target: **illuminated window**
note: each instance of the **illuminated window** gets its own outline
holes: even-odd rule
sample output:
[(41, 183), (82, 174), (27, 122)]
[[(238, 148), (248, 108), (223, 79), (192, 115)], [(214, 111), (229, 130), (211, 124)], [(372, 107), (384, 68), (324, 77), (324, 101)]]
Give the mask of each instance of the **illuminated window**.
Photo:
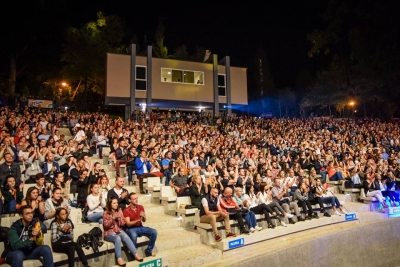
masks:
[(218, 74), (218, 95), (221, 96), (226, 96), (226, 89), (225, 74)]
[(170, 69), (162, 68), (161, 74), (162, 76), (162, 81), (165, 82), (172, 82), (172, 78), (170, 77), (172, 77), (171, 73), (172, 75), (172, 70)]
[(146, 66), (136, 66), (136, 90), (147, 90), (147, 70)]
[(172, 72), (172, 82), (175, 82), (182, 83), (183, 79), (183, 74), (182, 70), (177, 70), (173, 69)]
[(161, 81), (164, 82), (180, 83), (191, 84), (204, 85), (204, 72), (185, 70), (174, 69), (166, 68), (162, 68), (161, 71)]
[(204, 73), (202, 72), (195, 72), (194, 75), (194, 79), (196, 84), (203, 85), (204, 83)]
[(184, 71), (184, 78), (183, 76), (184, 80), (183, 78), (184, 83), (189, 83), (193, 84), (194, 82), (194, 72), (192, 71)]

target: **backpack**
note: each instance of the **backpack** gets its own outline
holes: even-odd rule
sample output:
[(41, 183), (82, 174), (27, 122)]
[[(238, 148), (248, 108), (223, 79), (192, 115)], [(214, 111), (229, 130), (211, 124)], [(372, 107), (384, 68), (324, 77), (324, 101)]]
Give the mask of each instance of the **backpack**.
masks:
[(350, 179), (346, 179), (344, 183), (346, 189), (349, 188), (354, 188), (354, 182)]
[(99, 246), (100, 248), (103, 244), (103, 242), (101, 242), (102, 236), (103, 235), (102, 230), (98, 227), (94, 227), (93, 229), (88, 232), (90, 233), (85, 233), (78, 237), (77, 241), (78, 245), (85, 248), (86, 249), (92, 248), (95, 253), (100, 251), (99, 250)]

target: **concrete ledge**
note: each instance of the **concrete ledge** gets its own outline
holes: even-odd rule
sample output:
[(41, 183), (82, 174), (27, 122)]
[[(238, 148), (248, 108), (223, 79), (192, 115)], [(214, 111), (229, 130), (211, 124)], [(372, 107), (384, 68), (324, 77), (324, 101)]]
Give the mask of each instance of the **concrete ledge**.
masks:
[(340, 216), (324, 217), (319, 219), (315, 219), (308, 221), (297, 223), (293, 225), (288, 225), (288, 227), (281, 227), (273, 229), (265, 229), (254, 233), (249, 235), (239, 235), (238, 237), (225, 239), (217, 243), (216, 243), (219, 250), (225, 251), (239, 247), (255, 243), (274, 238), (312, 229), (338, 223), (354, 223), (359, 224), (357, 213), (351, 213), (347, 214)]

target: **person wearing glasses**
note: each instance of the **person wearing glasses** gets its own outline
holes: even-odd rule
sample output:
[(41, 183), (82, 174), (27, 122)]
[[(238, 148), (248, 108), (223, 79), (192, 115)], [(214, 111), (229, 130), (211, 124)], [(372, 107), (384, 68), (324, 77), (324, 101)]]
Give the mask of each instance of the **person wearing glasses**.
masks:
[[(29, 205), (24, 205), (19, 209), (20, 219), (12, 224), (9, 231), (9, 238), (10, 250), (6, 256), (6, 262), (14, 267), (23, 267), (23, 260), (38, 259), (42, 258), (42, 263), (44, 267), (54, 267), (52, 251), (48, 245), (38, 245), (36, 241), (37, 238), (40, 234), (40, 232), (45, 233), (47, 232), (46, 226), (36, 218), (34, 220), (34, 211)], [(40, 227), (34, 226), (39, 222)]]

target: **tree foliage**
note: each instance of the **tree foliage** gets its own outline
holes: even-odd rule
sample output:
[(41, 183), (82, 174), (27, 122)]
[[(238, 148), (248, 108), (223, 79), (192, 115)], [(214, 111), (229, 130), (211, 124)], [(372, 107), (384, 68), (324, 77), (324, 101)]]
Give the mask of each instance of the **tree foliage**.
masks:
[(82, 85), (82, 90), (91, 90), (99, 94), (104, 94), (104, 84), (105, 62), (107, 53), (118, 53), (127, 49), (122, 43), (124, 36), (124, 23), (117, 15), (106, 16), (103, 12), (98, 12), (96, 21), (89, 22), (85, 24), (80, 28), (76, 28), (72, 27), (68, 28), (66, 38), (63, 46), (64, 50), (61, 56), (61, 61), (65, 63), (62, 73), (73, 84), (79, 84), (83, 81)]
[(164, 45), (165, 33), (165, 28), (162, 20), (160, 20), (158, 27), (155, 34), (155, 41), (153, 45), (153, 48), (154, 56), (160, 58), (168, 58), (168, 50), (166, 46)]

